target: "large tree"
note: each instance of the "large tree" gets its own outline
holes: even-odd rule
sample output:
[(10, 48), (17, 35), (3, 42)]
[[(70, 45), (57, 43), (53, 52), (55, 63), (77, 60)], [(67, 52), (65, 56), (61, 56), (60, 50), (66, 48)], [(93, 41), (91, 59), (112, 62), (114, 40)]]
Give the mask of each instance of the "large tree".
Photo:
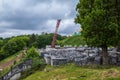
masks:
[(79, 3), (78, 3), (76, 8), (77, 12), (77, 14), (75, 20), (76, 23), (81, 24), (82, 31), (81, 32), (86, 41), (86, 43), (90, 46), (94, 46), (103, 48), (102, 49), (102, 54), (103, 64), (106, 65), (108, 64), (108, 56), (107, 47), (110, 46), (117, 46), (119, 42), (120, 38), (120, 0), (79, 0)]
[(14, 37), (9, 40), (2, 48), (3, 53), (7, 55), (8, 56), (12, 55), (21, 50), (28, 45), (25, 45), (28, 43), (29, 37), (25, 36), (20, 36), (22, 37)]

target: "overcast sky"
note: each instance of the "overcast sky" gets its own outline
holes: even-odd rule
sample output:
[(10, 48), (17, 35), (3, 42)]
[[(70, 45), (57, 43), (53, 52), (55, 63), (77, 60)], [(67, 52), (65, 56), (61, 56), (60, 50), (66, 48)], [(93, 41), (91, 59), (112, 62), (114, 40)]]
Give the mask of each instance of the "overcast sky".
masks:
[(59, 34), (64, 35), (68, 35), (78, 30), (80, 27), (74, 23), (74, 19), (76, 15), (76, 10), (75, 12), (76, 5), (78, 1), (79, 0), (0, 0), (0, 37), (7, 37), (19, 35), (26, 34), (33, 34), (31, 33), (40, 34), (42, 32), (46, 32), (50, 33), (55, 31), (56, 21), (58, 19), (62, 19), (58, 32)]

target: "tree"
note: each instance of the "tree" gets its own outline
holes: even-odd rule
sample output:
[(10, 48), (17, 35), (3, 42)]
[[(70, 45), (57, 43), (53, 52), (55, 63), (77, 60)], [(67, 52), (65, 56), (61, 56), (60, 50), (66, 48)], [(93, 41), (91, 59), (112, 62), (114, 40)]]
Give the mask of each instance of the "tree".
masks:
[(35, 46), (33, 47), (37, 47), (37, 42), (36, 41), (38, 37), (38, 35), (35, 34), (29, 35), (29, 39), (30, 37), (28, 46), (30, 47)]
[(37, 51), (34, 47), (31, 47), (27, 52), (27, 58), (33, 59), (34, 58), (39, 57), (39, 55)]
[(45, 48), (47, 44), (48, 45), (51, 45), (53, 34), (41, 34), (43, 35), (39, 35), (38, 40), (37, 38), (38, 48)]
[(82, 29), (81, 33), (83, 37), (84, 37), (86, 42), (89, 46), (94, 46), (103, 48), (102, 49), (102, 55), (103, 61), (103, 65), (107, 65), (108, 63), (108, 56), (107, 47), (110, 46), (117, 46), (119, 42), (120, 36), (120, 13), (119, 15), (120, 11), (120, 0), (80, 0), (78, 4), (77, 5), (76, 9), (78, 13), (77, 14), (76, 19), (75, 17), (75, 22), (81, 24)]
[[(45, 48), (47, 44), (48, 45), (51, 45), (52, 39), (53, 41), (53, 35), (55, 34), (51, 33), (49, 34), (43, 34), (38, 36), (37, 40), (37, 44), (38, 48)], [(57, 40), (62, 40), (66, 38), (66, 36), (62, 36), (58, 34), (57, 35)], [(55, 44), (56, 44), (56, 43), (55, 42)]]
[(0, 40), (0, 50), (2, 48), (3, 44), (3, 40)]
[(5, 54), (9, 56), (10, 55), (14, 54), (19, 51), (23, 49), (25, 46), (26, 48), (26, 43), (28, 42), (29, 38), (27, 37), (21, 36), (23, 37), (15, 37), (10, 39), (2, 48)]

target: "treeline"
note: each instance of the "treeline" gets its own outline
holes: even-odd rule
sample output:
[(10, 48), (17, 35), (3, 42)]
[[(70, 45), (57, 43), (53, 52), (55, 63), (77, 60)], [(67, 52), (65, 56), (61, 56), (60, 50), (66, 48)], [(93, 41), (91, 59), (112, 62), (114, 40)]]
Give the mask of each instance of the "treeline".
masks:
[[(33, 46), (33, 47), (40, 48), (45, 48), (46, 45), (51, 45), (52, 40), (53, 36), (53, 33), (47, 34), (49, 33), (44, 33), (40, 35), (36, 34), (26, 35), (24, 35), (8, 38), (2, 39), (4, 38), (0, 38), (0, 60), (4, 59), (5, 58), (18, 52), (19, 51), (24, 49), (25, 48), (29, 48)], [(62, 40), (66, 38), (65, 36), (62, 36), (58, 34), (57, 39), (58, 40)]]

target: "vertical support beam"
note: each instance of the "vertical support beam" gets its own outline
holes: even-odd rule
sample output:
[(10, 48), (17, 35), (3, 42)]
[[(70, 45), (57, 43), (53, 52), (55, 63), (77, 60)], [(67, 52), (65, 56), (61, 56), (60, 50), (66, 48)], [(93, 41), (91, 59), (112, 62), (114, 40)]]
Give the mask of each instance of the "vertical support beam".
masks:
[(54, 48), (55, 47), (55, 43), (57, 35), (57, 33), (60, 23), (61, 19), (60, 19), (58, 20), (57, 21), (56, 28), (54, 34), (51, 46), (51, 48)]

